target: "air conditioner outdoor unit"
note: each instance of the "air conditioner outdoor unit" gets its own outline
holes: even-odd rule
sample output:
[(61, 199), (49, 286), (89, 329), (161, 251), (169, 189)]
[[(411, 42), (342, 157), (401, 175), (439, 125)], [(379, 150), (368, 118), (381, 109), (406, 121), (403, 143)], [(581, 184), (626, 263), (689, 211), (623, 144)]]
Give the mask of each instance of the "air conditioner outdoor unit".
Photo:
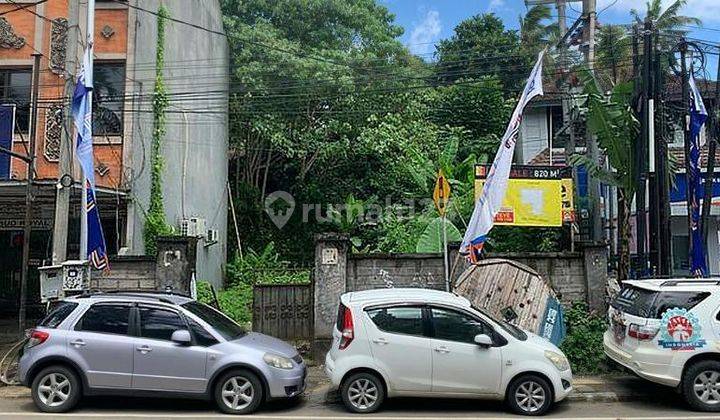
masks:
[(208, 229), (207, 232), (206, 238), (206, 242), (209, 246), (209, 244), (217, 243), (219, 239), (219, 231), (216, 229)]
[(205, 219), (196, 217), (192, 217), (185, 219), (181, 219), (180, 224), (180, 232), (181, 236), (198, 237), (202, 237), (206, 235)]

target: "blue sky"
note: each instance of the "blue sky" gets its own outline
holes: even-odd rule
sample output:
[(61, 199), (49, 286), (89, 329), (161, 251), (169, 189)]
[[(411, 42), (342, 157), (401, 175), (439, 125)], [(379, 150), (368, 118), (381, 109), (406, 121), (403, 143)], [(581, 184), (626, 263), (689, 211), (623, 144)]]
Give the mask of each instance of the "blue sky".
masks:
[[(518, 16), (525, 13), (527, 9), (523, 0), (378, 0), (396, 15), (396, 22), (405, 28), (405, 32), (401, 39), (415, 53), (431, 59), (434, 49), (434, 43), (441, 39), (452, 36), (454, 27), (461, 21), (476, 14), (492, 12), (502, 18), (507, 27), (518, 29)], [(720, 42), (720, 0), (689, 0), (682, 14), (698, 17), (703, 20), (704, 29), (692, 30), (689, 36), (714, 42)], [(629, 11), (634, 8), (644, 10), (646, 0), (598, 0), (598, 18), (601, 23), (627, 23), (631, 21)], [(580, 14), (582, 2), (567, 3), (568, 27)], [(664, 5), (671, 4), (672, 0), (663, 0)], [(717, 60), (716, 56), (710, 56), (709, 60)], [(553, 16), (557, 13), (553, 10)]]

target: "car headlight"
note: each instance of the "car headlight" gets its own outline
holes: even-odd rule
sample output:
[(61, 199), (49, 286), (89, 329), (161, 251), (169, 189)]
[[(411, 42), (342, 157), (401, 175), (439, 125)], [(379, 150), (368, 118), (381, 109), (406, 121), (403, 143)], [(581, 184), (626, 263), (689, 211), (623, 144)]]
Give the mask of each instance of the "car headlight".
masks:
[(293, 369), (293, 364), (291, 359), (271, 353), (267, 353), (263, 356), (263, 360), (269, 365), (277, 368), (284, 369)]
[(552, 362), (555, 367), (560, 371), (564, 371), (570, 369), (569, 363), (567, 359), (564, 355), (551, 351), (546, 350), (544, 353), (545, 357)]

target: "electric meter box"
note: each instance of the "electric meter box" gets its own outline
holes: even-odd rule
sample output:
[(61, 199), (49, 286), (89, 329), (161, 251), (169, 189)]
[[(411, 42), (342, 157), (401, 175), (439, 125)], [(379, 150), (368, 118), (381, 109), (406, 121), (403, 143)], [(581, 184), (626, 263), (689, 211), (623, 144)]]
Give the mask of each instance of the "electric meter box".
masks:
[(60, 300), (68, 296), (81, 293), (89, 289), (90, 281), (90, 268), (87, 261), (74, 260), (70, 260), (61, 264), (49, 266), (39, 267), (40, 277), (40, 286), (41, 302), (44, 303), (55, 300)]

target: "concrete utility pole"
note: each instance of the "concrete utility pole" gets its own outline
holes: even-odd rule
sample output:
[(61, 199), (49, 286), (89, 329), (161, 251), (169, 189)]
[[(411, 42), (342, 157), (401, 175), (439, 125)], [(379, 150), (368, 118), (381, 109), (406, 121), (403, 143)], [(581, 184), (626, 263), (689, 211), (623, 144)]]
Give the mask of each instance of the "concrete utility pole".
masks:
[[(583, 42), (585, 49), (585, 57), (588, 68), (593, 72), (595, 57), (595, 36), (596, 14), (596, 0), (583, 0), (583, 16), (587, 22), (583, 32)], [(593, 177), (588, 177), (588, 192), (591, 204), (591, 226), (590, 237), (593, 242), (601, 241), (603, 237), (603, 228), (601, 198), (599, 181)], [(587, 136), (586, 140), (588, 157), (595, 162), (599, 162), (599, 153), (596, 136)]]
[(32, 189), (34, 180), (35, 162), (35, 150), (37, 130), (38, 114), (39, 79), (41, 54), (37, 53), (33, 55), (34, 60), (32, 80), (32, 97), (30, 121), (29, 146), (29, 154), (27, 164), (26, 194), (25, 205), (22, 262), (18, 324), (20, 334), (24, 332), (26, 313), (27, 287), (28, 281), (30, 253), (30, 238), (32, 227), (32, 217), (33, 193)]
[[(651, 75), (650, 70), (652, 59), (652, 22), (646, 18), (643, 29), (643, 53), (642, 72), (641, 119), (640, 123), (641, 127), (640, 141), (637, 143), (635, 160), (636, 172), (636, 236), (637, 252), (641, 276), (646, 276), (648, 268), (647, 247), (647, 217), (646, 194), (648, 151), (651, 134), (651, 121), (654, 117), (650, 111), (652, 96)], [(654, 161), (652, 163), (651, 173), (654, 171)]]
[(65, 175), (72, 177), (73, 144), (71, 135), (74, 131), (74, 125), (71, 113), (71, 105), (75, 82), (75, 76), (79, 36), (79, 0), (68, 0), (68, 30), (66, 48), (65, 70), (66, 74), (65, 87), (65, 98), (66, 102), (63, 112), (63, 123), (65, 127), (61, 134), (57, 192), (56, 196), (52, 251), (52, 264), (58, 264), (66, 260), (68, 229), (69, 206), (71, 187), (62, 187), (59, 182)]

